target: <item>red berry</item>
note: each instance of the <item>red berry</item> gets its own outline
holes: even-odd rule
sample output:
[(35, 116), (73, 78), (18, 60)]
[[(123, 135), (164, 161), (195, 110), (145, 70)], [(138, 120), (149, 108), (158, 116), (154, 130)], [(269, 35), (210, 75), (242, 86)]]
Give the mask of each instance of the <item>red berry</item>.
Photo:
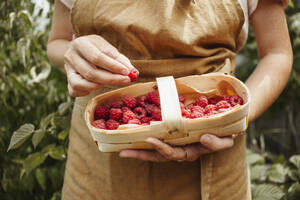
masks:
[(205, 108), (205, 112), (206, 114), (209, 113), (213, 113), (211, 112), (216, 111), (216, 105), (209, 104), (211, 105), (207, 105)]
[(147, 98), (146, 96), (142, 96), (138, 98), (137, 101), (137, 105), (141, 107), (145, 107), (145, 102)]
[(185, 109), (190, 110), (191, 111), (194, 106), (194, 105), (195, 104), (192, 103), (188, 104), (186, 107), (185, 105)]
[(195, 104), (196, 105), (198, 105), (204, 108), (205, 107), (208, 105), (208, 101), (207, 97), (203, 96), (200, 96), (200, 97), (196, 99)]
[(131, 82), (134, 82), (138, 79), (139, 73), (137, 69), (134, 68), (130, 70), (128, 75), (131, 80)]
[(127, 111), (123, 113), (122, 121), (125, 125), (126, 124), (130, 121), (128, 120), (131, 120), (136, 118), (136, 115), (131, 111)]
[(138, 119), (132, 119), (128, 121), (128, 124), (136, 124), (141, 125), (141, 121)]
[(208, 100), (208, 104), (213, 104), (213, 105), (217, 104), (218, 101), (217, 98), (209, 98)]
[(181, 112), (182, 116), (186, 118), (190, 118), (190, 115), (191, 113), (189, 109), (186, 109), (184, 104), (180, 102)]
[(137, 100), (133, 97), (124, 97), (122, 100), (125, 105), (130, 108), (135, 108), (137, 104)]
[(224, 108), (226, 109), (231, 107), (231, 106), (227, 101), (221, 100), (223, 101), (219, 101), (216, 105), (216, 110), (218, 110)]
[(221, 100), (223, 100), (229, 103), (230, 101), (231, 96), (227, 95), (222, 95), (221, 98)]
[(213, 115), (218, 114), (218, 111), (214, 110), (215, 111), (210, 112), (205, 115), (206, 116), (208, 117)]
[(192, 112), (199, 112), (204, 113), (205, 111), (205, 109), (199, 106), (194, 106), (191, 108)]
[(146, 117), (147, 113), (147, 112), (144, 108), (140, 107), (136, 107), (133, 111), (136, 115), (137, 119), (141, 119), (145, 117)]
[(111, 104), (110, 107), (111, 108), (121, 108), (122, 107), (121, 103), (117, 102), (115, 102)]
[(158, 106), (160, 105), (160, 101), (159, 92), (157, 91), (153, 92), (151, 92), (147, 94), (147, 101), (150, 103), (152, 103)]
[(122, 110), (119, 108), (111, 108), (110, 111), (110, 119), (112, 119), (118, 121), (122, 116)]
[(186, 99), (185, 98), (183, 95), (179, 95), (179, 102), (184, 103)]
[(151, 115), (152, 119), (156, 121), (160, 121), (162, 120), (161, 113), (161, 109), (155, 105), (151, 104), (147, 104), (149, 105), (145, 105), (147, 106), (145, 107), (147, 112)]
[(243, 100), (240, 96), (236, 95), (235, 96), (231, 96), (230, 101), (231, 106), (234, 106), (238, 104), (243, 105)]
[(112, 119), (111, 119), (107, 121), (106, 124), (107, 129), (112, 130), (118, 129), (119, 125), (119, 122), (116, 121)]
[(107, 107), (103, 106), (98, 106), (95, 108), (95, 112), (94, 114), (96, 119), (108, 119), (109, 115), (109, 111)]
[(150, 123), (150, 122), (152, 118), (150, 117), (145, 117), (141, 119), (141, 123)]
[(216, 112), (221, 113), (225, 112), (229, 109), (222, 108), (220, 109)]
[(204, 117), (204, 113), (203, 112), (199, 112), (195, 111), (191, 113), (190, 118), (194, 119), (195, 118), (199, 118)]
[(125, 106), (121, 108), (121, 109), (123, 113), (127, 111), (131, 111), (131, 109)]
[(106, 129), (105, 120), (103, 119), (98, 119), (100, 120), (96, 120), (91, 123), (91, 125), (97, 128), (104, 129)]

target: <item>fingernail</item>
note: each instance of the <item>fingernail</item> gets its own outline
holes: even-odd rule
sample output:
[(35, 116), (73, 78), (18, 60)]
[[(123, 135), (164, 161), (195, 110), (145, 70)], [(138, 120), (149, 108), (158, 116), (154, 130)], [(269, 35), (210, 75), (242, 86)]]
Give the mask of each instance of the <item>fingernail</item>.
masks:
[(127, 69), (123, 69), (121, 72), (122, 74), (127, 76), (128, 74), (129, 73)]
[(206, 135), (203, 135), (200, 140), (201, 143), (206, 143), (207, 144), (211, 142), (211, 140), (210, 136)]

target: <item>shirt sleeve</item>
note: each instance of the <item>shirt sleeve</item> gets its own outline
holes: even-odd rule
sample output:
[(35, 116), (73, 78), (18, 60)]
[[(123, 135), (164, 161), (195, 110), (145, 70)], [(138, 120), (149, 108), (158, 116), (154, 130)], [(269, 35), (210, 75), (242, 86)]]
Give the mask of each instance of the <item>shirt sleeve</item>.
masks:
[(71, 9), (73, 5), (74, 1), (75, 0), (60, 0), (67, 8)]
[[(250, 17), (251, 15), (255, 10), (257, 7), (258, 1), (260, 0), (248, 0), (248, 12)], [(288, 1), (290, 0), (279, 0), (277, 1), (281, 1), (281, 2), (285, 8), (288, 4), (290, 2)]]

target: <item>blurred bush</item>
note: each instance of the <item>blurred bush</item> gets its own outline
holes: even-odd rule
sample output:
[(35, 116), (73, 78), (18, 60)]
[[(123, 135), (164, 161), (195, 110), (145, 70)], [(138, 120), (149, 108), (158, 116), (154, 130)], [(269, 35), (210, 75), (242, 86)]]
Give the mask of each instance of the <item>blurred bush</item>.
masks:
[[(52, 5), (46, 0), (0, 1), (0, 92), (0, 177), (0, 199), (10, 200), (25, 199), (61, 199), (60, 191), (62, 186), (65, 163), (67, 154), (68, 136), (73, 99), (68, 96), (65, 76), (50, 66), (46, 56), (46, 46), (52, 12)], [(299, 156), (293, 154), (300, 153), (300, 142), (299, 138), (300, 116), (298, 112), (300, 100), (300, 4), (300, 0), (294, 0), (287, 10), (288, 21), (295, 55), (294, 67), (287, 87), (276, 103), (258, 120), (250, 125), (248, 133), (248, 143), (249, 149), (248, 158), (251, 169), (253, 200), (299, 199), (300, 173)], [(245, 80), (255, 67), (258, 61), (253, 33), (250, 31), (248, 44), (240, 54), (241, 61), (237, 69), (236, 74), (240, 79)]]

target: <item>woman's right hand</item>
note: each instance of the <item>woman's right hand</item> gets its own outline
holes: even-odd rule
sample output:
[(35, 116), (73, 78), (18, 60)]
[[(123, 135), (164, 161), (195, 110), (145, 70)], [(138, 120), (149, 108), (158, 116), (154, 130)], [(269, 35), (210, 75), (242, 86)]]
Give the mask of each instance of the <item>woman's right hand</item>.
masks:
[(128, 76), (129, 71), (134, 68), (127, 57), (122, 54), (114, 47), (100, 36), (96, 35), (89, 35), (77, 38), (72, 41), (69, 48), (64, 55), (64, 65), (67, 76), (69, 94), (74, 97), (84, 96), (106, 84), (123, 85), (130, 83), (130, 79)]

